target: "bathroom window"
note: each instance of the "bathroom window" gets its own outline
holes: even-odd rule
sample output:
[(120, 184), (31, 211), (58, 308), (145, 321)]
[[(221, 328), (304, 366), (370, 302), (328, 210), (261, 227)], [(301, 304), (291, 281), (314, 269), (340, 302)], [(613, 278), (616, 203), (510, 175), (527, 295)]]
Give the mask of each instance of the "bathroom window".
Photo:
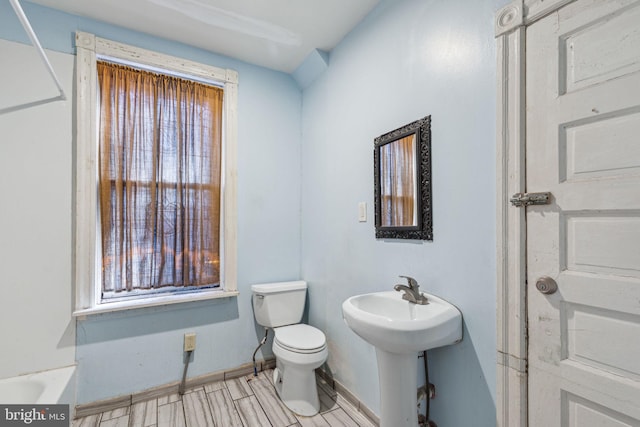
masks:
[(220, 287), (220, 230), (222, 115), (223, 90), (218, 87), (178, 77), (146, 71), (108, 62), (98, 61), (98, 177), (101, 254), (101, 292), (103, 301), (132, 297), (166, 291), (177, 291)]
[(236, 295), (235, 159), (237, 75), (234, 71), (215, 68), (109, 41), (79, 31), (76, 36), (78, 74), (78, 105), (76, 236), (76, 315)]

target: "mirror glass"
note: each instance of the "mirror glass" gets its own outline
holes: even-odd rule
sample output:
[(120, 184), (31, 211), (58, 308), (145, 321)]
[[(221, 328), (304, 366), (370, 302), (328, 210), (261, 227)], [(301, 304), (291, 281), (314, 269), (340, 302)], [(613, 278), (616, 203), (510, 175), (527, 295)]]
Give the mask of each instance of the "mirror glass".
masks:
[(430, 123), (430, 115), (379, 137), (374, 140), (374, 154), (376, 237), (386, 238), (432, 240), (431, 195)]
[(386, 227), (393, 226), (417, 226), (417, 199), (416, 148), (416, 135), (412, 134), (402, 138), (388, 143), (380, 147), (381, 207), (381, 225)]

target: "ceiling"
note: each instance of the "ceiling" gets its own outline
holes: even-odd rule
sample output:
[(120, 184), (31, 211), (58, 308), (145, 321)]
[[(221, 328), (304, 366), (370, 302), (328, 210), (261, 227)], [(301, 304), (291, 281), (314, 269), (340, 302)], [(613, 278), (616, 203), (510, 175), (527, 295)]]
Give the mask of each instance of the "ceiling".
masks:
[(294, 71), (315, 48), (330, 52), (381, 0), (173, 0), (28, 0), (41, 5), (187, 44), (265, 67), (290, 73)]

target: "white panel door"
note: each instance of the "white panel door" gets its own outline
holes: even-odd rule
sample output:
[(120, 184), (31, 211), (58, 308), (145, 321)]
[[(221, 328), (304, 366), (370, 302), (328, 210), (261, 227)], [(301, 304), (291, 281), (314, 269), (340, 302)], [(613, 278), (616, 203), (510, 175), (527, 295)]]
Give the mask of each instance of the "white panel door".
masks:
[[(586, 427), (640, 426), (640, 0), (578, 0), (531, 25), (526, 32), (527, 125), (526, 144), (527, 192), (552, 192), (551, 205), (527, 207), (527, 283), (529, 350), (529, 426), (559, 426)], [(548, 296), (536, 290), (536, 280), (547, 275), (557, 282), (558, 291)]]

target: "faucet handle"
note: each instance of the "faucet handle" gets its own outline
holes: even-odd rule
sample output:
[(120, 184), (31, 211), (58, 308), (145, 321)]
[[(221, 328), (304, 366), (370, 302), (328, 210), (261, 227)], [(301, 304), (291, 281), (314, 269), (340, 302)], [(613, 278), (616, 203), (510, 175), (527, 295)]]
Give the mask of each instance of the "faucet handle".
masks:
[(419, 286), (416, 279), (412, 278), (412, 277), (400, 275), (399, 277), (407, 279), (409, 287), (416, 290), (420, 287)]

